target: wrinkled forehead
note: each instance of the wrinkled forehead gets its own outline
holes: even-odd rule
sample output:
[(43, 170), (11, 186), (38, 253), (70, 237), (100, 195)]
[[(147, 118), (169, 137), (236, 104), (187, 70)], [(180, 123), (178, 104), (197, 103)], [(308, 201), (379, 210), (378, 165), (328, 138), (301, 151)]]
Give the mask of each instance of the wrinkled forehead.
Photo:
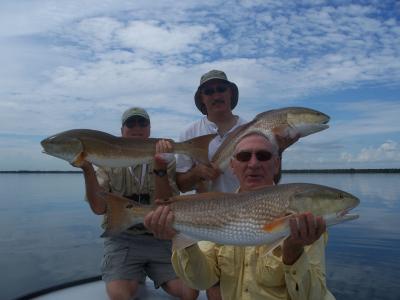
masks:
[(276, 153), (278, 149), (276, 145), (269, 140), (265, 135), (254, 133), (255, 134), (250, 134), (243, 137), (236, 145), (235, 150), (234, 152), (237, 153), (241, 151), (267, 150), (268, 151), (272, 153)]

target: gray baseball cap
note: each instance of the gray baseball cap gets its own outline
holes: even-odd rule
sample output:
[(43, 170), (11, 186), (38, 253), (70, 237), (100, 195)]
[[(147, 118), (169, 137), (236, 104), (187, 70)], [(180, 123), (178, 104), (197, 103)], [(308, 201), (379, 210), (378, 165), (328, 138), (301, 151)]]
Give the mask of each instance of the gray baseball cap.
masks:
[(237, 85), (234, 83), (229, 81), (226, 75), (223, 71), (217, 70), (212, 70), (202, 75), (200, 80), (200, 84), (195, 94), (194, 98), (196, 106), (205, 116), (207, 114), (205, 106), (202, 104), (201, 99), (201, 87), (207, 82), (211, 80), (218, 79), (226, 82), (230, 85), (232, 92), (231, 107), (232, 111), (236, 106), (238, 102), (238, 97), (239, 93)]
[(122, 125), (130, 118), (133, 117), (141, 117), (146, 119), (150, 121), (150, 118), (148, 114), (145, 109), (138, 107), (134, 107), (127, 109), (123, 114), (121, 119)]

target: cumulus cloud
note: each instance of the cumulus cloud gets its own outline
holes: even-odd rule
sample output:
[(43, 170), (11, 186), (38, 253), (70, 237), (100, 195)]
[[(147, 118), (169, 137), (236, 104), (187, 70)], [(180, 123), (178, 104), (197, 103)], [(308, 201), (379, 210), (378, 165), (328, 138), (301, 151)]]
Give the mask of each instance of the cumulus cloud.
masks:
[(193, 49), (190, 45), (194, 46), (200, 43), (202, 35), (210, 31), (210, 28), (199, 26), (181, 24), (177, 25), (171, 24), (163, 24), (157, 21), (149, 21), (145, 22), (141, 21), (134, 21), (129, 23), (126, 27), (118, 32), (118, 37), (121, 42), (121, 46), (131, 48), (134, 50), (141, 49), (152, 52), (156, 52), (164, 54), (184, 53)]
[(400, 148), (398, 143), (392, 140), (389, 140), (375, 148), (373, 147), (363, 148), (360, 152), (356, 154), (351, 154), (344, 151), (341, 155), (341, 159), (346, 162), (382, 162), (389, 161), (396, 162), (400, 162)]
[[(153, 124), (154, 134), (175, 137), (183, 126), (201, 116), (193, 104), (193, 96), (201, 74), (211, 69), (223, 69), (240, 88), (240, 100), (235, 112), (250, 119), (256, 114), (267, 109), (291, 105), (316, 106), (333, 117), (329, 131), (307, 138), (293, 149), (293, 166), (297, 163), (295, 157), (303, 157), (307, 165), (339, 161), (337, 149), (344, 153), (353, 153), (352, 160), (359, 156), (342, 147), (354, 147), (353, 137), (391, 134), (391, 138), (400, 133), (395, 127), (400, 112), (399, 99), (387, 94), (396, 94), (400, 77), (400, 26), (393, 4), (358, 1), (336, 1), (334, 6), (318, 0), (294, 1), (257, 1), (244, 0), (231, 4), (217, 0), (200, 3), (196, 1), (173, 1), (143, 2), (123, 0), (106, 0), (58, 1), (56, 6), (51, 0), (18, 3), (14, 1), (2, 1), (0, 5), (0, 103), (0, 131), (13, 145), (12, 137), (26, 134), (43, 135), (77, 126), (99, 129), (118, 134), (119, 114), (129, 106), (144, 104), (156, 118)], [(361, 90), (366, 86), (394, 88), (394, 92), (337, 99), (330, 98), (330, 93), (352, 90)], [(29, 122), (21, 122), (21, 116), (29, 116)], [(362, 144), (368, 154), (371, 149), (369, 144)], [(21, 148), (26, 145), (15, 139)]]

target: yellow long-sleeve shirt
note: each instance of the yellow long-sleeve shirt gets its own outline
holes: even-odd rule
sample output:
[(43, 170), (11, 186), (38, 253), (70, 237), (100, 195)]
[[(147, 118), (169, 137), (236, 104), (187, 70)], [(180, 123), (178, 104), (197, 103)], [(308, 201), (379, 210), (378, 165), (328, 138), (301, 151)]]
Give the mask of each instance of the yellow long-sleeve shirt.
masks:
[(310, 246), (305, 247), (305, 251), (293, 265), (284, 265), (278, 250), (266, 255), (266, 248), (262, 246), (256, 247), (243, 247), (219, 245), (208, 242), (204, 242), (173, 252), (172, 261), (176, 273), (190, 286), (197, 289), (206, 289), (219, 282), (223, 299), (238, 299), (243, 300), (250, 299), (254, 300), (261, 299), (301, 299), (330, 300), (335, 298), (327, 289), (325, 277), (325, 247), (327, 240), (327, 234), (324, 234), (321, 238)]

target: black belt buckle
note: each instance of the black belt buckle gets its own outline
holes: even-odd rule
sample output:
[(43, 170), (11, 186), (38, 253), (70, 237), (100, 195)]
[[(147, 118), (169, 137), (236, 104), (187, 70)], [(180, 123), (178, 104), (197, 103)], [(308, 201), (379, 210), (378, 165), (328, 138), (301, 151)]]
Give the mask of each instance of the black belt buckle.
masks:
[(150, 194), (146, 193), (148, 194), (133, 194), (129, 196), (125, 196), (125, 197), (130, 199), (136, 202), (141, 204), (148, 205), (150, 204)]

